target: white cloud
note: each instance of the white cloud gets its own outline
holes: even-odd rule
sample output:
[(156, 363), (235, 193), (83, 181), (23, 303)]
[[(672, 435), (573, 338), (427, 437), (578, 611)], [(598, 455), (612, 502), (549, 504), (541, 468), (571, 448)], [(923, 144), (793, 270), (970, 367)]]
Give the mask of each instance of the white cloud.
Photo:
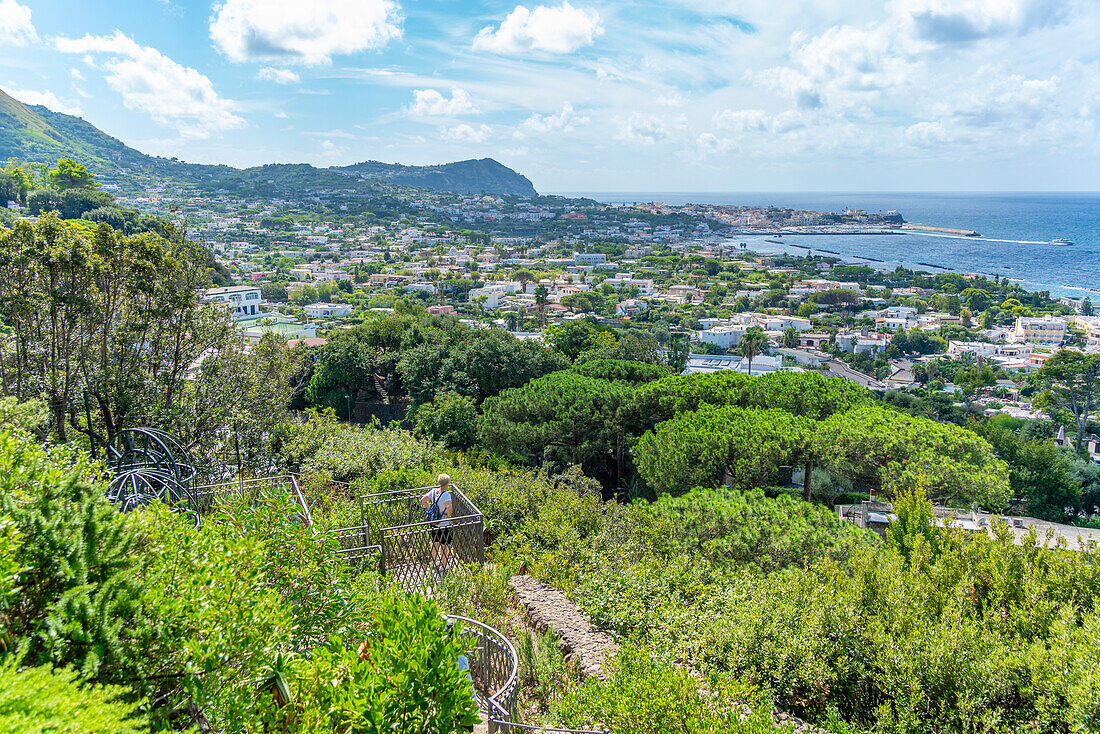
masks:
[(592, 44), (604, 31), (599, 13), (594, 9), (576, 8), (568, 2), (564, 2), (559, 6), (554, 7), (539, 5), (533, 11), (522, 5), (518, 5), (495, 30), (492, 26), (483, 28), (472, 43), (474, 49), (506, 54), (540, 51), (559, 54), (568, 53)]
[(82, 114), (80, 107), (68, 101), (63, 100), (50, 91), (25, 90), (21, 89), (7, 89), (6, 92), (12, 97), (28, 105), (42, 105), (53, 111), (74, 115)]
[(435, 89), (413, 89), (414, 102), (408, 111), (411, 115), (419, 117), (438, 116), (454, 116), (466, 114), (477, 114), (479, 110), (470, 97), (467, 91), (461, 88), (453, 87), (450, 99)]
[(70, 69), (70, 76), (75, 80), (82, 81), (85, 79), (82, 73), (79, 69), (74, 67)]
[(685, 126), (686, 119), (682, 117), (674, 120), (642, 113), (634, 113), (621, 124), (616, 138), (629, 143), (647, 145), (671, 141), (679, 130)]
[(559, 113), (545, 115), (533, 114), (521, 123), (520, 128), (515, 135), (518, 139), (528, 134), (541, 134), (555, 132), (572, 132), (577, 125), (587, 124), (590, 119), (586, 116), (576, 114), (571, 103), (566, 102)]
[[(105, 71), (107, 84), (122, 96), (126, 108), (146, 113), (158, 122), (176, 127), (181, 137), (203, 139), (214, 133), (244, 127), (245, 121), (234, 112), (237, 104), (218, 95), (209, 78), (194, 69), (181, 65), (154, 48), (140, 45), (120, 31), (111, 36), (86, 36), (76, 39), (59, 37), (52, 40), (58, 51), (92, 56), (94, 67)], [(97, 61), (100, 56), (106, 57), (103, 62)]]
[(441, 135), (443, 139), (456, 142), (467, 143), (478, 143), (483, 142), (489, 138), (492, 134), (492, 130), (488, 125), (482, 124), (475, 127), (468, 124), (463, 123), (450, 128), (446, 128), (441, 131)]
[(719, 129), (739, 132), (764, 131), (768, 130), (768, 115), (764, 110), (756, 109), (748, 109), (732, 110), (726, 109), (715, 114), (712, 121), (715, 127)]
[(289, 69), (285, 69), (270, 67), (261, 68), (257, 75), (256, 79), (263, 80), (272, 81), (279, 84), (288, 84), (297, 83), (301, 80), (299, 74)]
[(1034, 30), (1059, 23), (1067, 15), (1069, 3), (1065, 0), (899, 0), (895, 10), (912, 22), (914, 34), (921, 39), (944, 44), (969, 43), (983, 38), (1002, 35), (1024, 35)]
[(38, 40), (38, 36), (31, 19), (31, 11), (29, 7), (24, 6), (13, 0), (0, 0), (0, 42), (16, 46), (24, 46)]
[(260, 0), (225, 0), (216, 6), (210, 26), (210, 35), (216, 46), (233, 61), (273, 60), (285, 63), (330, 64), (333, 56), (381, 48), (401, 35), (399, 5), (392, 0)]

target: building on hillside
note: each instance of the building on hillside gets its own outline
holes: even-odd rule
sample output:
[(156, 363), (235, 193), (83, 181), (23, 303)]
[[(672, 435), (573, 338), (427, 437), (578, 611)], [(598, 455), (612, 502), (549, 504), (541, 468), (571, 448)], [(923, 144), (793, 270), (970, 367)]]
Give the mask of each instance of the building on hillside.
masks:
[(830, 335), (826, 333), (811, 333), (807, 334), (800, 334), (797, 341), (798, 347), (817, 350), (824, 344), (829, 343), (830, 339)]
[(580, 265), (596, 266), (607, 262), (607, 256), (603, 253), (575, 253), (573, 255), (573, 264)]
[(728, 348), (736, 347), (739, 343), (741, 338), (749, 327), (743, 324), (729, 324), (716, 326), (710, 329), (701, 330), (696, 333), (696, 337), (699, 342), (712, 344), (719, 347)]
[(630, 317), (647, 310), (647, 306), (645, 302), (637, 299), (627, 299), (617, 304), (616, 309), (616, 315), (622, 317)]
[(352, 308), (349, 304), (338, 304), (318, 302), (304, 306), (304, 311), (309, 318), (320, 319), (346, 316), (351, 312)]
[(261, 315), (261, 307), (264, 303), (260, 288), (256, 286), (236, 285), (209, 289), (202, 295), (202, 301), (208, 303), (221, 303), (226, 305), (231, 311), (234, 317), (238, 320), (252, 318)]
[(1048, 346), (1058, 345), (1065, 340), (1067, 328), (1067, 319), (1046, 315), (1041, 317), (1017, 317), (1011, 339), (1014, 342), (1019, 342)]
[[(749, 361), (745, 357), (733, 355), (711, 355), (689, 354), (687, 365), (682, 375), (723, 371), (727, 370), (749, 375)], [(783, 368), (781, 356), (757, 355), (752, 359), (751, 368), (751, 376), (759, 376), (778, 371), (801, 371), (801, 368)]]
[[(1093, 462), (1100, 463), (1100, 437), (1093, 435), (1086, 435), (1081, 445), (1087, 452), (1090, 458)], [(1064, 447), (1075, 448), (1076, 435), (1067, 435), (1065, 426), (1060, 426), (1057, 434), (1055, 438), (1055, 444)]]
[(453, 305), (447, 304), (441, 304), (429, 306), (427, 310), (431, 315), (440, 316), (447, 315), (452, 316), (456, 316), (457, 312)]
[(790, 360), (801, 366), (817, 369), (827, 364), (833, 357), (823, 352), (812, 350), (785, 348), (779, 348), (775, 350), (775, 353)]

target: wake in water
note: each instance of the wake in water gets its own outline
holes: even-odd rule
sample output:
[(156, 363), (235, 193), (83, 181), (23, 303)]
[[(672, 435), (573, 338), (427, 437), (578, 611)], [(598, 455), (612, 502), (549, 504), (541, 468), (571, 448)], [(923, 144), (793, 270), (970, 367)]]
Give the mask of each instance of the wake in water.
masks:
[(979, 236), (974, 237), (908, 230), (905, 230), (905, 234), (909, 234), (921, 236), (932, 237), (947, 239), (956, 239), (973, 241), (996, 242), (1018, 244), (1035, 244), (1042, 245), (1051, 244), (1047, 241), (1031, 241), (991, 238)]

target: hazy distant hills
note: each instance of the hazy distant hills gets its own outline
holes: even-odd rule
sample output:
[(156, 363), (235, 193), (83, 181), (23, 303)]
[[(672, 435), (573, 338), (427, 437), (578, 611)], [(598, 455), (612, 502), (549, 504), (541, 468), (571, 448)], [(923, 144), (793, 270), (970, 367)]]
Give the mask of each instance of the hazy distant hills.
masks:
[(196, 184), (209, 188), (254, 189), (258, 193), (281, 190), (290, 185), (297, 187), (354, 187), (360, 183), (382, 182), (448, 192), (530, 196), (537, 194), (532, 183), (524, 176), (490, 158), (427, 166), (410, 166), (369, 161), (341, 167), (317, 168), (308, 164), (274, 164), (244, 169), (220, 165), (193, 164), (147, 155), (104, 133), (82, 118), (52, 111), (41, 105), (25, 105), (0, 90), (0, 161), (11, 159), (52, 163), (61, 157), (70, 157), (87, 165), (101, 181), (123, 184), (158, 178)]

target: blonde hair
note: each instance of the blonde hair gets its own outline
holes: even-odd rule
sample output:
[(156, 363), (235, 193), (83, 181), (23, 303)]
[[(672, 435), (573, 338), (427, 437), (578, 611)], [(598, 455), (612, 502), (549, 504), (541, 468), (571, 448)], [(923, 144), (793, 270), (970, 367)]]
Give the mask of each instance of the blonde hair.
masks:
[(445, 473), (440, 473), (437, 480), (440, 486), (450, 485), (451, 481), (449, 475)]

